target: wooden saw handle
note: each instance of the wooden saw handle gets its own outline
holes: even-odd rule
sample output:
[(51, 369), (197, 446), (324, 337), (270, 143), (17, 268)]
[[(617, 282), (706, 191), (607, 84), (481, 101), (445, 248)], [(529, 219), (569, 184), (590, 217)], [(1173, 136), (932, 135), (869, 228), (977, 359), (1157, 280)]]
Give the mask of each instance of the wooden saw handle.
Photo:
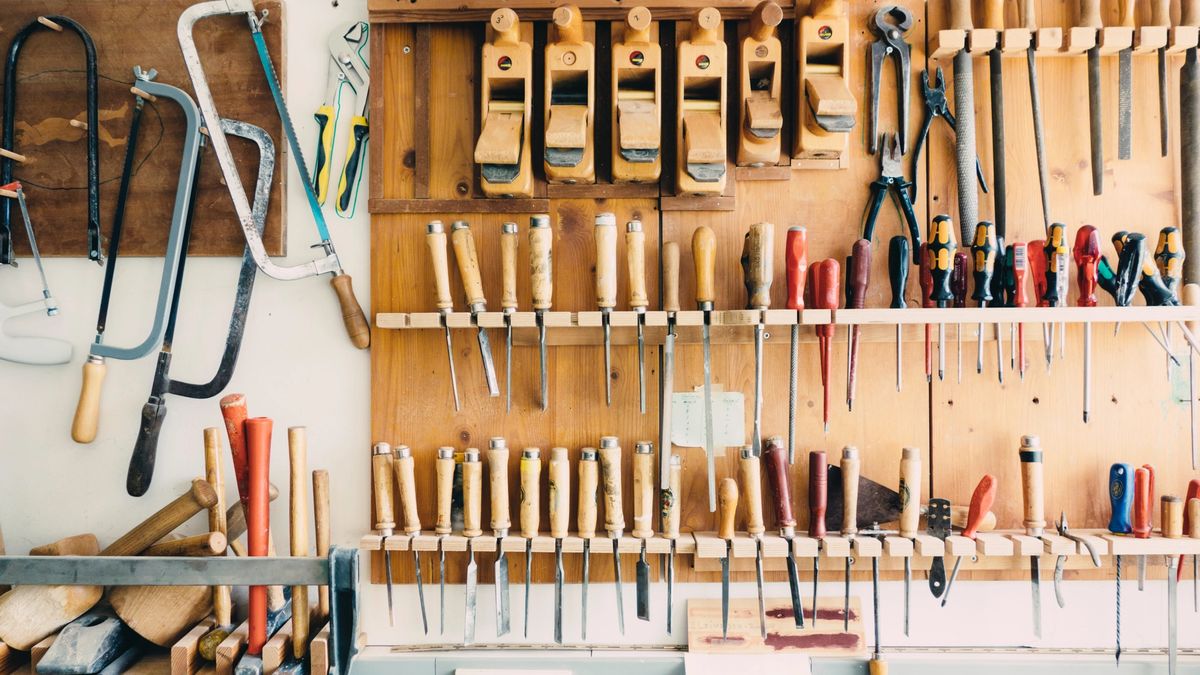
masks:
[(368, 349), (371, 340), (370, 328), (363, 311), (354, 293), (351, 275), (344, 273), (333, 275), (330, 282), (338, 300), (345, 329), (352, 344), (359, 349)]
[(89, 356), (82, 368), (82, 384), (72, 425), (71, 434), (73, 440), (77, 443), (86, 444), (94, 441), (98, 431), (98, 421), (102, 386), (106, 372), (106, 366), (103, 357)]
[(570, 466), (567, 447), (556, 447), (551, 449), (548, 464), (549, 490), (549, 520), (551, 536), (557, 539), (565, 538), (569, 531), (570, 499)]

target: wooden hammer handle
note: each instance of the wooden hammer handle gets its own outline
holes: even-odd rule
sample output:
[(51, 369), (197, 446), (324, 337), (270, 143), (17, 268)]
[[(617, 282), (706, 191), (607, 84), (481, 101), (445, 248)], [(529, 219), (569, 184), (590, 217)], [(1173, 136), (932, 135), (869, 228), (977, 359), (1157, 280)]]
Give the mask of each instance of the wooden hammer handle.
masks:
[(225, 554), (227, 547), (227, 540), (226, 535), (220, 532), (213, 531), (205, 533), (158, 542), (145, 550), (143, 554), (149, 556), (188, 557), (219, 556)]
[[(327, 470), (321, 469), (312, 471), (312, 479), (314, 510), (314, 522), (316, 551), (318, 556), (328, 556), (331, 545), (330, 514), (330, 497), (329, 474)], [(318, 588), (318, 612), (321, 621), (328, 616), (330, 611), (329, 586), (323, 585)]]
[[(215, 427), (204, 428), (203, 436), (206, 479), (214, 489), (218, 501), (209, 510), (209, 529), (214, 534), (219, 534), (221, 538), (219, 554), (224, 554), (227, 544), (227, 523), (224, 484), (220, 452), (220, 430)], [(229, 586), (213, 586), (213, 612), (218, 625), (226, 626), (232, 623), (232, 609), (231, 590)]]
[(99, 555), (112, 556), (131, 556), (138, 555), (198, 513), (216, 504), (217, 498), (214, 488), (206, 481), (198, 478), (193, 480), (191, 488), (101, 551)]
[[(290, 481), (290, 554), (294, 557), (309, 556), (308, 505), (307, 435), (305, 426), (295, 426), (288, 429)], [(310, 632), (310, 613), (309, 590), (306, 585), (292, 586), (292, 654), (299, 661), (306, 656)]]

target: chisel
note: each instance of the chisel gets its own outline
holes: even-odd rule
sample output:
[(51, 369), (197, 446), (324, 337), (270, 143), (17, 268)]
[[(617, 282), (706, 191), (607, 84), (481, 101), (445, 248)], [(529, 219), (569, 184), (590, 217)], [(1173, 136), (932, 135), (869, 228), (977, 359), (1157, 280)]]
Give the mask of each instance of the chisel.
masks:
[[(1138, 468), (1134, 472), (1134, 486), (1131, 517), (1131, 526), (1134, 537), (1140, 539), (1148, 539), (1152, 531), (1152, 520), (1151, 505), (1154, 499), (1154, 468), (1148, 464)], [(1146, 572), (1146, 555), (1139, 555), (1137, 560), (1138, 590), (1144, 591)]]
[(549, 493), (549, 513), (550, 535), (555, 538), (554, 627), (554, 639), (557, 644), (563, 644), (562, 629), (563, 589), (564, 578), (563, 557), (563, 539), (568, 535), (570, 503), (570, 466), (567, 447), (556, 447), (551, 449), (550, 458), (548, 462)]
[(755, 376), (754, 415), (752, 437), (752, 451), (757, 456), (761, 456), (762, 448), (761, 428), (763, 396), (763, 356), (766, 312), (770, 304), (770, 292), (773, 276), (773, 239), (774, 227), (771, 223), (760, 222), (751, 225), (744, 239), (741, 261), (747, 297), (747, 309), (757, 312), (757, 321), (754, 328), (755, 352)]
[(527, 638), (530, 612), (530, 594), (532, 579), (532, 539), (538, 535), (540, 524), (540, 482), (541, 468), (540, 449), (533, 447), (529, 447), (522, 450), (519, 468), (520, 491), (519, 508), (520, 534), (525, 540), (524, 612), (523, 636)]
[(532, 305), (535, 311), (538, 335), (541, 384), (540, 391), (542, 412), (548, 409), (548, 383), (546, 333), (545, 315), (552, 305), (553, 287), (553, 265), (551, 252), (553, 237), (549, 216), (544, 214), (531, 216), (529, 235)]
[(386, 539), (391, 536), (395, 527), (393, 485), (393, 463), (390, 445), (386, 443), (377, 443), (373, 446), (372, 455), (373, 501), (374, 513), (374, 528), (383, 539), (384, 562), (389, 626), (394, 626), (393, 590), (391, 556), (386, 546)]
[(478, 570), (474, 555), (474, 538), (481, 535), (482, 467), (479, 450), (475, 448), (467, 448), (464, 455), (462, 472), (463, 498), (463, 516), (464, 522), (463, 535), (467, 540), (467, 561), (465, 582), (464, 644), (469, 645), (474, 643), (477, 612), (477, 594)]
[[(978, 222), (978, 199), (975, 169), (977, 159), (974, 108), (975, 99), (972, 56), (965, 48), (955, 53), (953, 60), (953, 85), (955, 101), (954, 113), (956, 117), (955, 150), (960, 239), (966, 242), (970, 238), (974, 224)], [(952, 30), (972, 31), (971, 3), (967, 0), (955, 0), (949, 3), (949, 23)], [(952, 256), (952, 251), (945, 266), (948, 272)]]
[(718, 537), (724, 540), (726, 544), (725, 556), (721, 557), (722, 573), (722, 585), (721, 589), (722, 609), (722, 641), (728, 638), (729, 611), (730, 561), (732, 554), (732, 541), (735, 529), (735, 519), (738, 500), (738, 487), (735, 479), (727, 477), (722, 480), (719, 495), (719, 504)]
[[(1031, 108), (1043, 219), (1043, 227), (1048, 228), (1050, 224), (1050, 216), (1048, 170), (1045, 157), (1045, 141), (1039, 91), (1036, 61), (1037, 39), (1038, 31), (1035, 0), (1019, 0), (1018, 7), (1019, 20), (1022, 27), (1030, 32), (1032, 38), (1026, 51), (1027, 70), (1030, 92)], [(996, 234), (998, 255), (1005, 250), (1007, 239), (1006, 223), (997, 218), (997, 229)], [(994, 296), (999, 296), (999, 287), (992, 290)]]
[(595, 448), (582, 448), (578, 467), (579, 479), (577, 522), (578, 535), (583, 541), (581, 581), (581, 639), (587, 640), (588, 594), (590, 559), (590, 543), (595, 536), (597, 521), (597, 499), (598, 477), (597, 454)]
[[(914, 448), (903, 448), (900, 465), (899, 488), (901, 514), (898, 528), (899, 536), (911, 539), (917, 534), (920, 516), (921, 492), (921, 462), (919, 449)], [(904, 560), (904, 617), (903, 626), (905, 635), (909, 636), (910, 590), (912, 574), (910, 557), (906, 556)]]
[[(1045, 528), (1043, 478), (1043, 456), (1039, 437), (1031, 435), (1022, 436), (1019, 456), (1021, 465), (1023, 508), (1023, 523), (1026, 535), (1041, 539)], [(1039, 555), (1032, 555), (1030, 559), (1030, 566), (1034, 635), (1041, 638), (1041, 608)]]
[[(1131, 158), (1132, 124), (1132, 44), (1118, 52), (1118, 159), (1126, 160)], [(1135, 29), (1136, 0), (1122, 0), (1118, 3), (1119, 9), (1119, 25), (1124, 28)]]
[(486, 301), (483, 288), (476, 246), (469, 225), (464, 221), (454, 221), (451, 226), (451, 239), (460, 276), (466, 295), (466, 301), (471, 313), (471, 321), (477, 328), (477, 340), (482, 360), (486, 386), (491, 397), (499, 397), (499, 389), (489, 341), (486, 329), (478, 324), (478, 313), (486, 311)]
[(619, 544), (625, 524), (623, 511), (622, 488), (622, 468), (621, 457), (622, 451), (617, 438), (612, 436), (605, 436), (600, 439), (599, 459), (602, 477), (605, 511), (605, 530), (612, 541), (613, 559), (618, 625), (620, 633), (624, 635), (623, 594), (619, 550)]
[[(414, 459), (408, 446), (399, 444), (393, 451), (393, 469), (404, 520), (403, 530), (410, 538), (420, 535), (421, 525), (417, 508), (414, 468)], [(428, 625), (424, 599), (422, 576), (419, 551), (413, 546), (414, 569), (424, 633), (428, 635)]]
[(677, 540), (679, 536), (680, 511), (679, 506), (679, 498), (681, 494), (681, 460), (678, 455), (672, 454), (669, 459), (669, 468), (668, 487), (660, 492), (660, 506), (663, 537), (670, 541), (670, 549), (668, 554), (666, 571), (667, 589), (666, 629), (668, 634), (672, 634), (673, 612), (674, 568), (674, 560)]
[[(954, 238), (952, 219), (945, 214), (934, 217), (932, 224), (927, 249), (930, 273), (933, 283), (930, 298), (940, 308), (948, 307), (954, 296), (950, 288), (951, 275), (957, 244)], [(945, 323), (938, 323), (938, 380), (944, 380), (945, 364)]]
[(457, 386), (453, 355), (452, 337), (448, 323), (448, 317), (453, 310), (453, 301), (450, 289), (447, 248), (447, 236), (442, 222), (437, 219), (428, 223), (426, 237), (435, 280), (436, 302), (440, 315), (440, 322), (444, 330), (449, 368), (449, 375), (456, 413), (461, 407)]
[[(973, 265), (973, 273), (974, 290), (972, 297), (982, 309), (993, 301), (992, 284), (998, 248), (996, 242), (995, 229), (991, 221), (980, 221), (976, 226), (971, 248), (971, 257)], [(997, 322), (994, 333), (997, 350), (998, 381), (1003, 382), (1001, 327)], [(977, 324), (977, 374), (983, 374), (983, 346), (982, 342), (983, 322)]]
[[(1175, 675), (1177, 668), (1177, 598), (1179, 558), (1173, 555), (1169, 555), (1164, 557), (1167, 568), (1168, 652), (1169, 675)], [(1180, 539), (1183, 533), (1184, 502), (1180, 497), (1164, 495), (1161, 500), (1161, 532), (1163, 537), (1169, 539)]]
[[(865, 239), (859, 239), (853, 244), (851, 257), (847, 265), (847, 285), (848, 291), (847, 308), (862, 309), (865, 305), (869, 282), (871, 262), (871, 242)], [(857, 367), (861, 328), (858, 323), (848, 329), (849, 351), (848, 355), (847, 400), (848, 409), (852, 410), (855, 396)]]
[[(805, 283), (807, 279), (807, 230), (800, 226), (793, 226), (788, 228), (785, 244), (785, 258), (787, 297), (787, 309), (801, 312), (804, 308)], [(795, 428), (799, 351), (800, 318), (798, 314), (796, 323), (791, 326), (789, 381), (788, 430), (787, 460), (790, 466), (795, 461)]]
[[(1114, 463), (1110, 468), (1108, 486), (1108, 492), (1110, 499), (1111, 515), (1107, 529), (1114, 534), (1126, 534), (1131, 532), (1130, 512), (1134, 493), (1134, 472), (1131, 464), (1121, 463)], [(1119, 667), (1121, 652), (1121, 591), (1122, 555), (1114, 554), (1115, 588), (1115, 660)]]
[[(991, 511), (997, 489), (997, 481), (994, 476), (987, 474), (982, 477), (973, 492), (968, 511), (967, 521), (960, 535), (973, 540), (977, 539), (976, 534), (984, 518)], [(941, 606), (945, 606), (959, 571), (963, 559), (960, 555), (956, 560), (941, 600)]]
[(616, 303), (617, 287), (616, 256), (616, 222), (615, 215), (611, 213), (600, 213), (595, 216), (594, 238), (596, 258), (595, 267), (595, 291), (597, 305), (601, 313), (604, 339), (604, 373), (606, 405), (611, 406), (612, 399), (611, 390), (612, 373), (611, 362), (611, 312)]
[[(817, 309), (834, 310), (838, 308), (840, 269), (838, 261), (834, 259), (826, 259), (813, 264), (809, 269), (810, 277), (808, 282), (811, 304)], [(829, 425), (829, 394), (830, 388), (829, 373), (832, 356), (832, 344), (835, 334), (835, 326), (831, 323), (816, 326), (815, 330), (818, 336), (823, 396), (823, 430), (828, 435)]]
[(762, 509), (761, 488), (761, 465), (759, 455), (755, 454), (752, 447), (742, 447), (739, 460), (742, 483), (740, 491), (745, 497), (747, 521), (747, 531), (756, 544), (756, 579), (761, 637), (765, 639), (767, 635), (764, 592), (763, 545), (762, 537), (765, 531)]
[[(857, 448), (848, 446), (843, 449), (840, 466), (842, 479), (843, 509), (842, 518), (842, 535), (851, 539), (858, 533), (857, 519), (858, 491), (861, 462)], [(849, 631), (850, 574), (853, 561), (852, 557), (846, 556), (844, 566), (844, 607), (843, 614), (844, 622), (843, 631)]]
[(822, 451), (810, 451), (809, 458), (808, 500), (809, 508), (809, 537), (818, 540), (818, 552), (813, 558), (812, 626), (815, 628), (818, 611), (818, 591), (820, 551), (823, 547), (823, 539), (826, 533), (825, 514), (827, 503), (827, 470), (826, 453)]
[(677, 242), (667, 242), (662, 245), (662, 288), (663, 308), (667, 314), (667, 327), (662, 350), (662, 371), (660, 389), (659, 421), (660, 483), (660, 490), (668, 490), (669, 464), (673, 446), (671, 440), (673, 383), (674, 373), (674, 351), (676, 335), (676, 312), (680, 310), (679, 295), (679, 249)]
[(1096, 30), (1096, 44), (1087, 51), (1087, 63), (1089, 103), (1089, 126), (1091, 171), (1094, 195), (1102, 195), (1103, 187), (1104, 159), (1103, 152), (1103, 126), (1102, 113), (1099, 34), (1103, 26), (1100, 13), (1100, 0), (1081, 0), (1078, 26)]
[(654, 506), (653, 443), (646, 441), (636, 443), (633, 461), (633, 501), (634, 509), (632, 535), (641, 540), (640, 556), (636, 568), (636, 615), (639, 620), (649, 621), (649, 596), (650, 570), (646, 558), (647, 547), (646, 540), (654, 536), (653, 525)]
[(518, 228), (515, 222), (504, 222), (501, 227), (500, 246), (502, 274), (502, 293), (500, 302), (503, 313), (506, 334), (505, 345), (506, 381), (506, 412), (510, 412), (512, 404), (512, 358), (513, 336), (512, 316), (518, 307), (516, 270), (518, 247)]
[(496, 539), (496, 549), (498, 554), (494, 564), (494, 583), (497, 638), (506, 635), (510, 629), (510, 601), (509, 568), (506, 551), (503, 546), (503, 539), (507, 536), (511, 526), (508, 481), (509, 451), (505, 439), (501, 437), (494, 437), (489, 440), (487, 459), (489, 473), (491, 528)]
[(445, 634), (445, 598), (446, 552), (444, 544), (444, 538), (452, 533), (451, 512), (455, 468), (454, 451), (452, 447), (440, 447), (437, 452), (437, 458), (435, 464), (436, 486), (436, 517), (434, 533), (438, 536), (439, 570), (439, 634)]
[(772, 492), (775, 522), (782, 536), (788, 543), (787, 567), (791, 605), (795, 626), (799, 628), (804, 628), (804, 616), (800, 593), (797, 565), (795, 559), (793, 543), (796, 523), (792, 510), (788, 461), (782, 446), (783, 439), (777, 435), (765, 440), (763, 459), (765, 463), (768, 482)]
[(635, 219), (627, 223), (626, 242), (627, 267), (629, 279), (629, 306), (637, 314), (637, 333), (639, 392), (639, 410), (642, 415), (646, 413), (645, 349), (644, 330), (646, 318), (646, 310), (649, 303), (646, 288), (645, 259), (645, 235), (641, 221)]
[(707, 464), (707, 477), (710, 513), (716, 510), (716, 479), (712, 391), (710, 323), (714, 307), (715, 291), (715, 235), (710, 227), (702, 225), (693, 232), (692, 245), (696, 290), (697, 308), (703, 312), (703, 324), (702, 329), (704, 386), (703, 390), (704, 412), (704, 433)]
[[(889, 280), (891, 291), (891, 300), (890, 307), (894, 309), (903, 309), (908, 307), (904, 297), (906, 290), (911, 255), (910, 244), (907, 238), (901, 235), (897, 235), (892, 237), (889, 243), (889, 255), (888, 260)], [(899, 393), (902, 389), (902, 325), (897, 322), (895, 329), (896, 389)]]
[[(1076, 264), (1078, 293), (1077, 305), (1081, 307), (1095, 307), (1097, 303), (1095, 292), (1097, 285), (1097, 273), (1100, 256), (1100, 244), (1098, 232), (1093, 226), (1083, 225), (1078, 229), (1073, 250), (1073, 256)], [(1092, 342), (1091, 324), (1086, 321), (1083, 325), (1084, 341), (1083, 386), (1083, 410), (1082, 417), (1085, 424), (1090, 421)]]

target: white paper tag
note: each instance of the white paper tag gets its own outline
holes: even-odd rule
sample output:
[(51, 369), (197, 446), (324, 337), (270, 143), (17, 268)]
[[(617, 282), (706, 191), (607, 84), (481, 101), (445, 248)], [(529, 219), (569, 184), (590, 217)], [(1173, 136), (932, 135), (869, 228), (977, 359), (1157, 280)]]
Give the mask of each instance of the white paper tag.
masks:
[[(714, 453), (718, 456), (724, 455), (724, 447), (740, 447), (746, 444), (744, 395), (740, 392), (728, 392), (714, 391), (712, 395), (713, 403), (713, 417)], [(671, 439), (673, 444), (682, 447), (705, 447), (704, 400), (702, 389), (694, 392), (673, 393), (672, 400)]]

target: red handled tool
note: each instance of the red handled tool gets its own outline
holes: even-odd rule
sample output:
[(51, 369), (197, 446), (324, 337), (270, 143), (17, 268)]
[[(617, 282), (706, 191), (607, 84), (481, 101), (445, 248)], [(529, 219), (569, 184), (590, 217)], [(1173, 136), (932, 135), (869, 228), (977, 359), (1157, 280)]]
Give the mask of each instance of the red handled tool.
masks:
[[(1077, 232), (1073, 251), (1073, 255), (1077, 269), (1077, 283), (1079, 290), (1077, 305), (1081, 307), (1096, 307), (1097, 301), (1095, 293), (1098, 279), (1098, 267), (1100, 256), (1100, 244), (1098, 232), (1092, 225), (1083, 225)], [(1083, 395), (1083, 421), (1086, 425), (1090, 419), (1092, 334), (1090, 322), (1083, 324), (1084, 338)]]
[[(848, 304), (850, 308), (859, 309), (864, 308), (868, 289), (871, 264), (871, 243), (865, 239), (860, 239), (854, 243), (848, 271)], [(852, 410), (855, 396), (857, 363), (861, 327), (855, 323), (848, 331), (849, 342), (847, 392), (847, 409)]]
[[(808, 269), (807, 256), (807, 230), (799, 225), (788, 228), (785, 245), (785, 259), (787, 298), (786, 307), (790, 310), (799, 311), (805, 309), (805, 294)], [(800, 325), (799, 320), (791, 326), (788, 420), (788, 465), (794, 463), (795, 453), (795, 418), (797, 391)]]
[[(810, 269), (811, 277), (808, 284), (811, 294), (811, 304), (818, 309), (836, 310), (838, 308), (840, 268), (839, 263), (833, 259), (825, 259), (814, 264)], [(824, 399), (823, 415), (824, 431), (828, 434), (829, 422), (829, 373), (832, 354), (832, 343), (835, 333), (835, 326), (830, 323), (816, 326), (820, 349), (821, 371)]]
[[(1155, 499), (1154, 485), (1155, 481), (1153, 466), (1146, 464), (1134, 471), (1134, 491), (1131, 515), (1131, 525), (1133, 536), (1139, 539), (1147, 539), (1151, 536), (1153, 521), (1152, 510)], [(1138, 584), (1138, 591), (1144, 590), (1146, 571), (1146, 555), (1140, 555), (1137, 560)]]
[[(269, 475), (271, 439), (273, 423), (270, 418), (258, 417), (245, 420), (244, 428), (249, 469), (247, 516), (247, 528), (248, 550), (250, 556), (263, 557), (268, 556), (269, 518)], [(248, 631), (247, 656), (261, 657), (262, 649), (267, 639), (267, 586), (250, 586), (249, 593)]]
[[(977, 485), (971, 499), (966, 523), (961, 535), (970, 539), (975, 539), (977, 531), (994, 504), (998, 483), (997, 479), (989, 474), (985, 474)], [(963, 557), (957, 557), (951, 575), (941, 600), (941, 606), (945, 606), (950, 594), (951, 589), (959, 571)]]

